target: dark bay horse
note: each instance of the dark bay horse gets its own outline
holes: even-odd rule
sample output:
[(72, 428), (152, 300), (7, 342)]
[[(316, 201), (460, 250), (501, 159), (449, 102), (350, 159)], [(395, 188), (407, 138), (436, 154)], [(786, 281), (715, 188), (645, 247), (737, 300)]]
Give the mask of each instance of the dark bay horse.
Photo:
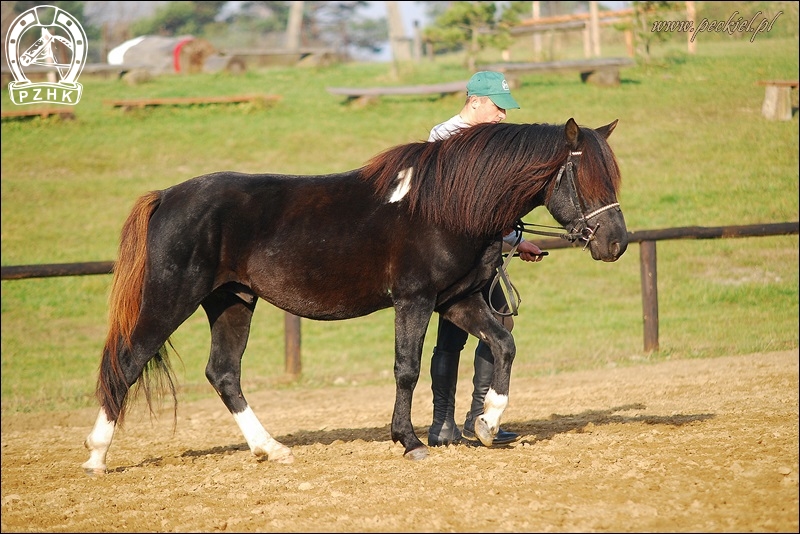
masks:
[(574, 241), (582, 242), (595, 260), (616, 261), (627, 248), (627, 229), (617, 199), (621, 175), (607, 140), (618, 121), (597, 129), (579, 127), (572, 118), (564, 124), (479, 124), (441, 141), (401, 144), (377, 155), (359, 169), (331, 175), (307, 176), (221, 172), (196, 177), (161, 191), (148, 192), (137, 201), (123, 227), (110, 295), (109, 330), (102, 355), (97, 389), (100, 411), (85, 444), (91, 455), (82, 467), (91, 475), (106, 472), (106, 457), (117, 425), (122, 425), (131, 386), (142, 386), (149, 406), (152, 393), (170, 392), (175, 402), (175, 389), (166, 349), (173, 332), (202, 305), (211, 326), (211, 348), (205, 374), (236, 422), (253, 454), (284, 463), (293, 461), (291, 450), (271, 437), (247, 403), (240, 387), (241, 360), (248, 338), (252, 315), (259, 298), (295, 315), (316, 320), (339, 320), (363, 316), (387, 307), (395, 308), (395, 364), (396, 394), (390, 437), (404, 446), (404, 457), (415, 460), (427, 457), (427, 447), (416, 437), (411, 420), (412, 395), (419, 377), (423, 340), (434, 311), (488, 344), (495, 358), (493, 379), (476, 432), (483, 443), (490, 445), (508, 402), (510, 372), (515, 353), (513, 337), (493, 315), (481, 292), (502, 261), (501, 236), (528, 212), (543, 204)]

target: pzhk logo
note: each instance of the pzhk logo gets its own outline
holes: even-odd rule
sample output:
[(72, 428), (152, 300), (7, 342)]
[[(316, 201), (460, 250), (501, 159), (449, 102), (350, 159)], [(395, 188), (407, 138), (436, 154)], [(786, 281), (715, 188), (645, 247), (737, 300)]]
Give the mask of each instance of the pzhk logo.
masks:
[[(6, 37), (6, 59), (15, 81), (8, 84), (10, 100), (15, 104), (20, 105), (40, 103), (75, 105), (80, 99), (83, 86), (76, 81), (83, 69), (88, 52), (86, 35), (79, 22), (67, 12), (54, 6), (44, 5), (29, 9), (16, 18), (10, 28)], [(32, 83), (25, 74), (25, 70), (48, 73), (48, 82)]]

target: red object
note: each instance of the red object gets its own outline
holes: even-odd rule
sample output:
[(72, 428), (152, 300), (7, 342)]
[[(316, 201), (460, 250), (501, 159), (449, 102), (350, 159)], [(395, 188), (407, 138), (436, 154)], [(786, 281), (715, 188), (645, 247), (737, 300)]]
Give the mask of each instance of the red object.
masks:
[(173, 51), (173, 63), (175, 72), (180, 72), (180, 53), (183, 46), (194, 39), (190, 37), (182, 40), (178, 42)]

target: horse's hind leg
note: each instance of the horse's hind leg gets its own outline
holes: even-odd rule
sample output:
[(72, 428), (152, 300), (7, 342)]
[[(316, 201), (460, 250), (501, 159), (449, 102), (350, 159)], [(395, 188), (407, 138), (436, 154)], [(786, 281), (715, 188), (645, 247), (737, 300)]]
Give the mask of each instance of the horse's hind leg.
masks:
[(256, 456), (267, 456), (268, 460), (283, 463), (291, 463), (294, 459), (290, 449), (277, 441), (268, 433), (248, 404), (241, 389), (241, 359), (247, 344), (252, 316), (256, 305), (256, 297), (245, 288), (229, 285), (218, 289), (203, 301), (202, 305), (208, 316), (211, 329), (211, 351), (205, 375), (234, 418), (246, 440), (251, 452)]
[(81, 466), (86, 474), (91, 476), (102, 475), (107, 471), (106, 457), (112, 441), (116, 426), (115, 422), (109, 419), (104, 408), (100, 408), (98, 415), (92, 430), (84, 442), (84, 446), (89, 450), (90, 455), (89, 459), (85, 462)]
[[(123, 406), (130, 389), (139, 378), (150, 360), (157, 356), (171, 334), (181, 322), (177, 320), (171, 322), (165, 319), (159, 322), (143, 319), (141, 324), (135, 329), (131, 339), (131, 347), (127, 346), (120, 337), (117, 341), (117, 359), (124, 378), (119, 382), (103, 381), (105, 390), (104, 397), (106, 401), (102, 402), (93, 428), (83, 444), (89, 450), (90, 458), (81, 465), (85, 473), (92, 476), (104, 474), (107, 470), (106, 459), (120, 416), (109, 416), (113, 411), (109, 411), (108, 403), (112, 401), (115, 406)], [(109, 348), (105, 347), (100, 376), (110, 376), (115, 373), (105, 367), (112, 365), (108, 363)]]

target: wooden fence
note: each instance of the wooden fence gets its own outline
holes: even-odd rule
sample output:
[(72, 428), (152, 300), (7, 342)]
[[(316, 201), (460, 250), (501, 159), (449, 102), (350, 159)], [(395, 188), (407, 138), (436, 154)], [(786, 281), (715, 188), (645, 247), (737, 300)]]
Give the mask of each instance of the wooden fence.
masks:
[[(656, 241), (682, 239), (707, 239), (776, 236), (798, 234), (800, 230), (800, 221), (791, 222), (737, 226), (708, 227), (694, 226), (628, 232), (629, 243), (640, 243), (640, 265), (644, 334), (644, 351), (649, 352), (658, 351), (658, 314)], [(8, 266), (0, 267), (1, 280), (10, 280), (64, 276), (111, 274), (115, 262), (107, 261), (94, 262)], [(285, 369), (288, 374), (297, 376), (301, 373), (300, 340), (301, 327), (299, 317), (286, 312), (285, 319)], [(535, 240), (542, 250), (576, 247), (571, 243), (561, 239)]]

